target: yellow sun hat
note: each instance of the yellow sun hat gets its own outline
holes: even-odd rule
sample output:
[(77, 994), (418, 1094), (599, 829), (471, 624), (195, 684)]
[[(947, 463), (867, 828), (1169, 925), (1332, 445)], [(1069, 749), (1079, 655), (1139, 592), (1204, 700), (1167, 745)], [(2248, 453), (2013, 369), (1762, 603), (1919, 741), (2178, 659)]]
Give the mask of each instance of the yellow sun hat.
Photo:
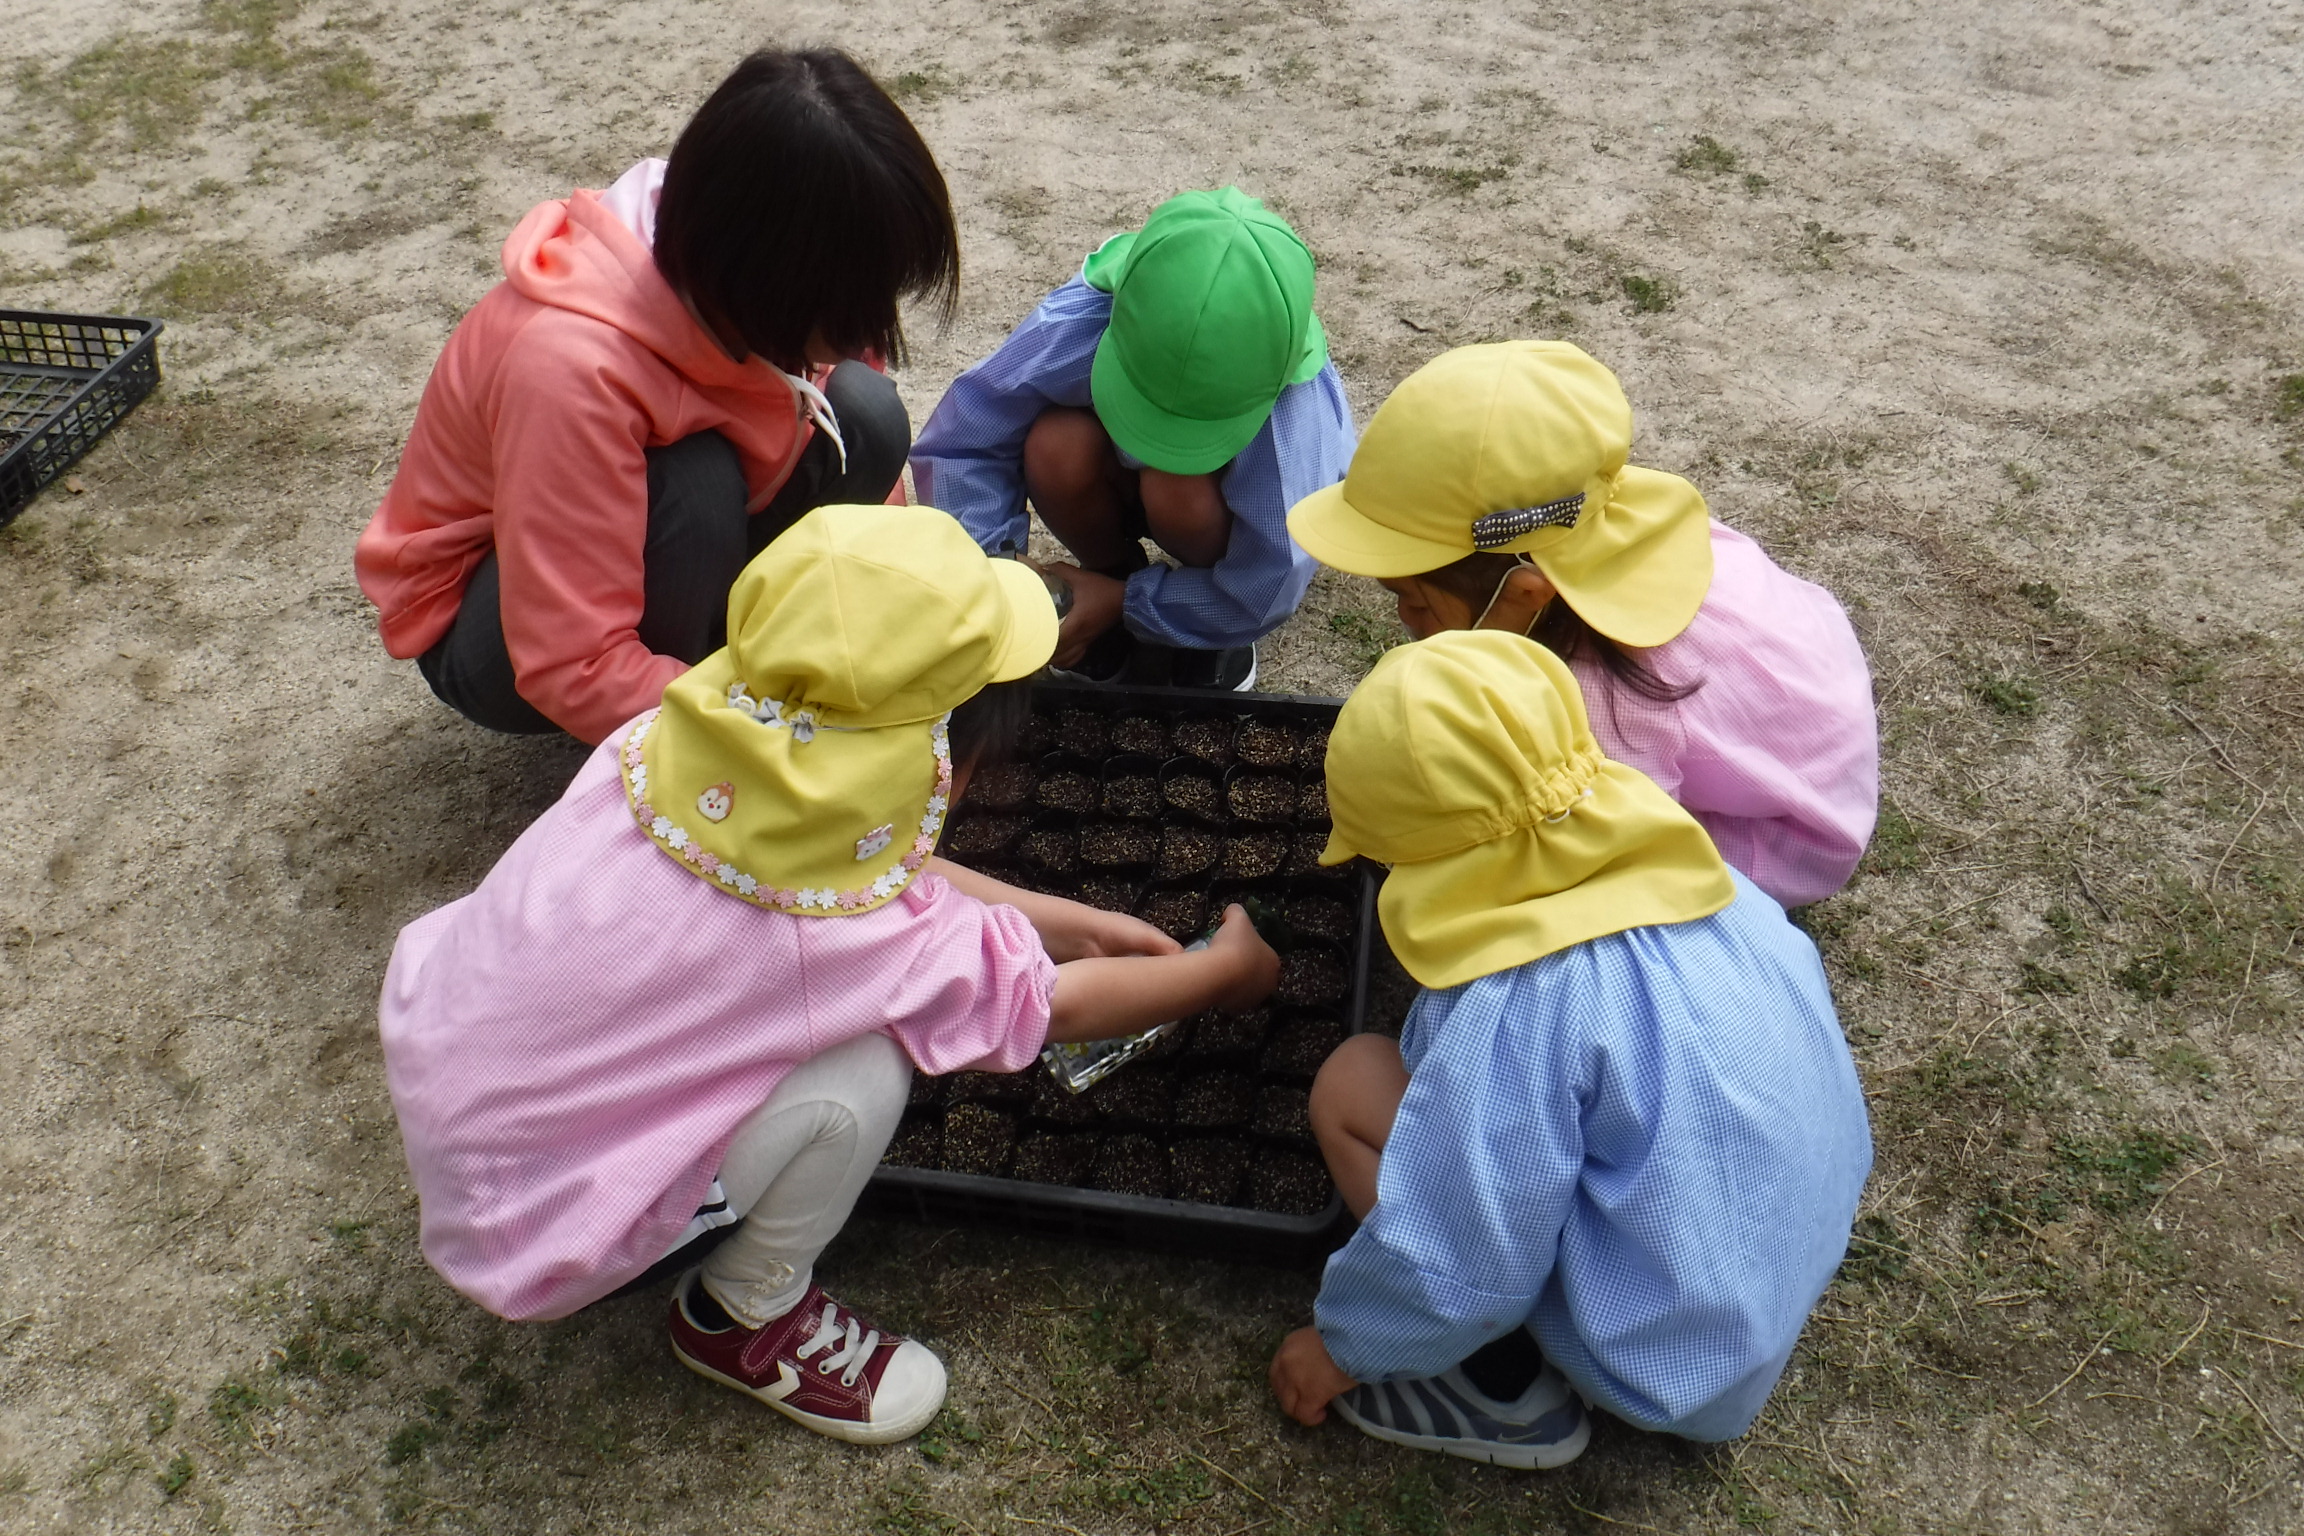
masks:
[(1440, 355), (1400, 383), (1370, 419), (1343, 481), (1299, 501), (1288, 515), (1291, 536), (1320, 562), (1353, 574), (1384, 579), (1420, 575), (1479, 551), (1527, 554), (1579, 617), (1615, 642), (1637, 647), (1660, 646), (1685, 630), (1709, 589), (1713, 572), (1707, 508), (1698, 489), (1681, 477), (1628, 465), (1632, 411), (1613, 373), (1567, 342), (1520, 340), (1459, 348)]
[(771, 543), (739, 576), (729, 595), (728, 644), (666, 687), (661, 707), (636, 723), (620, 753), (627, 798), (637, 822), (668, 854), (733, 896), (771, 909), (827, 917), (871, 910), (899, 894), (932, 853), (950, 802), (949, 712), (989, 684), (1027, 676), (1049, 661), (1057, 636), (1057, 618), (1042, 578), (1019, 562), (987, 557), (951, 515), (930, 507), (844, 505), (816, 509)]
[(1590, 730), (1581, 693), (1570, 669), (1542, 645), (1506, 631), (1449, 631), (1387, 652), (1347, 700), (1330, 736), (1325, 767), (1333, 830), (1321, 862), (1334, 865), (1360, 854), (1391, 867), (1378, 899), (1385, 936), (1407, 972), (1426, 987), (1449, 988), (1612, 932), (1709, 916), (1732, 903), (1736, 887), (1707, 833), (1643, 773), (1604, 757)]

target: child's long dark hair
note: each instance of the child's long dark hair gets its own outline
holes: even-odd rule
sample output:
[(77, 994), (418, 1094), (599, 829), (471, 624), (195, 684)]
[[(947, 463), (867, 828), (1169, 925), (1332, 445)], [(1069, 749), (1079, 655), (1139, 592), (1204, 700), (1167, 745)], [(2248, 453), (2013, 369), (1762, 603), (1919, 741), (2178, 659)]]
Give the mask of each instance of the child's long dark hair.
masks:
[[(1677, 702), (1703, 687), (1703, 679), (1678, 684), (1661, 677), (1648, 664), (1590, 626), (1562, 598), (1555, 596), (1541, 612), (1528, 634), (1568, 664), (1589, 650), (1616, 681), (1643, 697), (1656, 702)], [(1479, 615), (1516, 561), (1512, 555), (1480, 551), (1417, 578), (1435, 585), (1466, 603), (1472, 615)]]
[(871, 352), (892, 363), (904, 354), (898, 302), (907, 297), (931, 301), (948, 320), (958, 295), (958, 239), (947, 188), (931, 153), (903, 111), (853, 60), (839, 50), (762, 50), (746, 58), (700, 108), (672, 148), (658, 209), (654, 254), (658, 270), (714, 328), (736, 333), (750, 350), (789, 372), (803, 372), (812, 334), (845, 357)]
[(949, 726), (948, 752), (956, 768), (988, 769), (1012, 757), (1030, 716), (1031, 677), (989, 685), (954, 709)]

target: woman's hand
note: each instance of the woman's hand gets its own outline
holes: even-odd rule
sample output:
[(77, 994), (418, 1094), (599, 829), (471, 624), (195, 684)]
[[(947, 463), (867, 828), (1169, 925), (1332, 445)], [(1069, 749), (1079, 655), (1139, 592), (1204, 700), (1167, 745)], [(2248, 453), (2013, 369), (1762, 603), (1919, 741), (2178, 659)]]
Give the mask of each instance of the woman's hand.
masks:
[(1336, 1366), (1316, 1328), (1306, 1326), (1289, 1334), (1276, 1353), (1269, 1369), (1269, 1381), (1282, 1410), (1303, 1425), (1315, 1426), (1325, 1421), (1330, 1400), (1359, 1384)]

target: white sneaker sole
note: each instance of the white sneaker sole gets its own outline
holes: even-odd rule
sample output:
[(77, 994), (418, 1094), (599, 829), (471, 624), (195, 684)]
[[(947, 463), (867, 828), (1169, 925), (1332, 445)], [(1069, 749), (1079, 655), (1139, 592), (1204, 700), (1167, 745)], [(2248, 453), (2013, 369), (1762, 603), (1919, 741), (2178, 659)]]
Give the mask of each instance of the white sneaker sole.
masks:
[(1377, 1425), (1362, 1418), (1340, 1398), (1332, 1405), (1341, 1416), (1370, 1437), (1416, 1449), (1437, 1452), (1477, 1462), (1523, 1470), (1551, 1470), (1573, 1461), (1586, 1449), (1591, 1434), (1589, 1409), (1568, 1439), (1543, 1445), (1508, 1446), (1454, 1438), (1421, 1435)]
[(752, 1397), (813, 1432), (848, 1443), (862, 1445), (887, 1444), (906, 1439), (924, 1430), (942, 1409), (943, 1396), (903, 1419), (873, 1424), (859, 1424), (853, 1421), (829, 1418), (794, 1408), (687, 1355), (676, 1341), (671, 1344), (676, 1357), (694, 1373)]

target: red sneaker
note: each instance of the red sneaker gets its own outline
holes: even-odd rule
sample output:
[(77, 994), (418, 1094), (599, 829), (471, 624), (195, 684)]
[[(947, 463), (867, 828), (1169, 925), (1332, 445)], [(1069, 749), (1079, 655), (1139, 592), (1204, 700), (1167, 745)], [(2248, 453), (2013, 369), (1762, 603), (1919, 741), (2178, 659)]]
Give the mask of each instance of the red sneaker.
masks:
[[(855, 1444), (886, 1444), (917, 1434), (937, 1415), (946, 1394), (946, 1373), (939, 1359), (923, 1345), (880, 1330), (812, 1285), (792, 1311), (755, 1330), (730, 1320), (715, 1330), (698, 1321), (691, 1306), (702, 1297), (696, 1270), (677, 1286), (668, 1324), (673, 1351), (692, 1371), (751, 1395), (812, 1431)], [(716, 1303), (705, 1302), (699, 1309), (725, 1320)]]

